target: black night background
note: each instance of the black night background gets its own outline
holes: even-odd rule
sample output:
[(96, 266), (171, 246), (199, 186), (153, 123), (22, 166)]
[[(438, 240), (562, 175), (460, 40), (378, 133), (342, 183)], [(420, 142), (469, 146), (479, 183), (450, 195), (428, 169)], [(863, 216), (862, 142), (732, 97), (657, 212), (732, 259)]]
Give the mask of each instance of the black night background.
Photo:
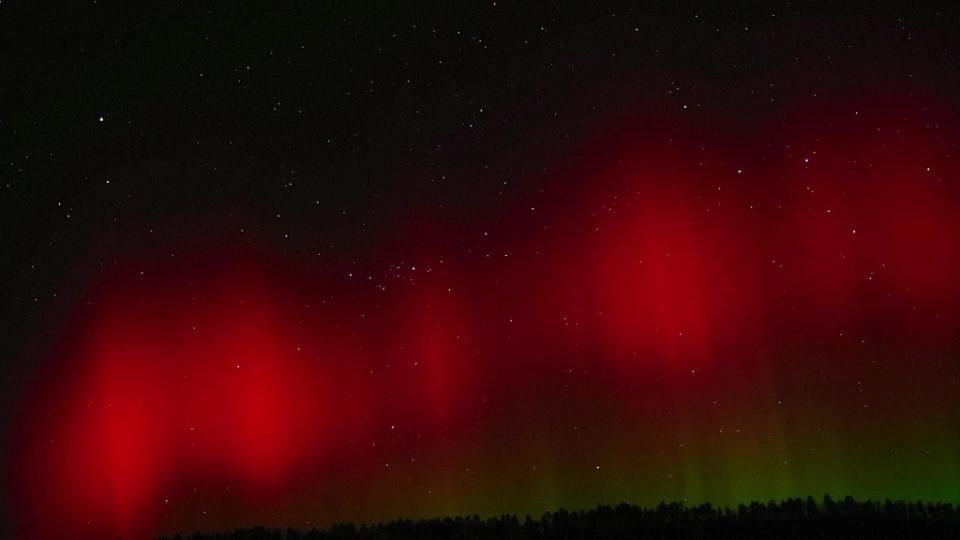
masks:
[[(720, 507), (788, 499), (872, 502), (859, 510), (957, 525), (960, 494), (960, 13), (948, 3), (718, 3), (338, 2), (4, 2), (0, 3), (0, 259), (2, 536), (17, 538), (138, 538), (254, 527), (308, 529), (433, 517), (527, 515), (662, 502)], [(817, 509), (798, 502), (782, 510), (800, 515)], [(603, 531), (603, 511), (587, 531)]]

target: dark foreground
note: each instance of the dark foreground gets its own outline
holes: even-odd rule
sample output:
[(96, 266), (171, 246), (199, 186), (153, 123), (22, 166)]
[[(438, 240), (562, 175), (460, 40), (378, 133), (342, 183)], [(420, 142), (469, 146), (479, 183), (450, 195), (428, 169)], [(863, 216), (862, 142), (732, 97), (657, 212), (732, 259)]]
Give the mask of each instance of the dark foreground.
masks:
[(604, 506), (581, 512), (559, 511), (545, 514), (538, 519), (507, 516), (485, 519), (474, 516), (411, 521), (403, 519), (384, 524), (361, 526), (342, 524), (328, 529), (303, 531), (259, 528), (238, 530), (233, 532), (180, 535), (166, 538), (200, 540), (307, 539), (311, 540), (394, 539), (635, 539), (684, 538), (697, 539), (730, 538), (943, 538), (960, 539), (960, 507), (951, 504), (912, 502), (862, 502), (847, 498), (836, 503), (828, 497), (818, 504), (812, 498), (742, 505), (735, 509), (717, 508), (710, 505), (687, 507), (681, 504), (662, 504), (652, 509), (623, 504), (614, 507)]

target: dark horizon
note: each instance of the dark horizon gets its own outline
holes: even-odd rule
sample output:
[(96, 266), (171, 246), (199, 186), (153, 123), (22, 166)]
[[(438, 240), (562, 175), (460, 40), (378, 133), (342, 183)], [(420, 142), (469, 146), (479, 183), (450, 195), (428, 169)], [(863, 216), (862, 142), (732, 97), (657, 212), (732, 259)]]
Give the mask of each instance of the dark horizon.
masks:
[(836, 502), (827, 494), (819, 502), (811, 497), (743, 504), (732, 507), (716, 507), (708, 503), (692, 506), (679, 502), (661, 503), (651, 509), (629, 504), (601, 505), (588, 510), (574, 511), (560, 509), (534, 517), (508, 514), (483, 518), (475, 515), (392, 520), (388, 522), (368, 524), (336, 523), (329, 526), (304, 529), (256, 527), (224, 532), (200, 532), (160, 536), (159, 540), (179, 540), (183, 538), (202, 540), (336, 539), (341, 540), (369, 538), (389, 539), (484, 538), (516, 539), (535, 538), (723, 538), (839, 538), (858, 537), (881, 538), (951, 538), (960, 528), (960, 507), (951, 504), (914, 501), (857, 501), (848, 496)]

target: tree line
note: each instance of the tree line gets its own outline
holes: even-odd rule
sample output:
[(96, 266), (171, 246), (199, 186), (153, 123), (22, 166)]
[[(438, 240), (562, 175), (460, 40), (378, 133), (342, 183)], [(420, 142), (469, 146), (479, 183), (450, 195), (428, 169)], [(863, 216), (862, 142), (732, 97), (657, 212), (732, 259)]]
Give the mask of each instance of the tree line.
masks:
[(199, 533), (161, 538), (167, 540), (413, 540), (431, 539), (474, 540), (582, 539), (586, 540), (653, 539), (782, 538), (808, 539), (871, 538), (960, 538), (960, 507), (949, 503), (856, 500), (849, 496), (836, 502), (827, 495), (819, 503), (812, 498), (742, 504), (735, 508), (716, 507), (708, 503), (694, 506), (673, 502), (647, 508), (625, 503), (582, 511), (560, 510), (543, 514), (539, 519), (526, 516), (523, 520), (513, 515), (485, 518), (476, 515), (416, 520), (402, 519), (372, 525), (338, 524), (329, 528), (304, 531), (258, 527), (223, 533)]

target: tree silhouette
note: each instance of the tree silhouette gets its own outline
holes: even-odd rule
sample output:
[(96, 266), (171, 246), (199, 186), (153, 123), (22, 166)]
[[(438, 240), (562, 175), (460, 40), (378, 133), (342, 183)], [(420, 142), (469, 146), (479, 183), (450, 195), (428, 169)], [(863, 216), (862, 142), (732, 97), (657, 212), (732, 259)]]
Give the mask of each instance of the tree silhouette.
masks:
[(437, 539), (465, 540), (590, 539), (608, 540), (648, 538), (652, 539), (775, 538), (803, 539), (876, 538), (960, 538), (960, 507), (947, 503), (910, 502), (885, 500), (882, 504), (871, 501), (858, 501), (848, 496), (838, 502), (825, 495), (819, 506), (812, 497), (738, 505), (736, 510), (715, 507), (708, 503), (690, 507), (678, 502), (662, 503), (651, 509), (623, 503), (614, 507), (603, 505), (588, 511), (571, 511), (564, 509), (546, 513), (538, 519), (527, 515), (522, 521), (512, 514), (482, 519), (477, 515), (412, 521), (407, 519), (372, 525), (338, 524), (324, 530), (316, 529), (305, 531), (270, 529), (259, 527), (224, 533), (177, 535), (168, 540), (402, 540)]

